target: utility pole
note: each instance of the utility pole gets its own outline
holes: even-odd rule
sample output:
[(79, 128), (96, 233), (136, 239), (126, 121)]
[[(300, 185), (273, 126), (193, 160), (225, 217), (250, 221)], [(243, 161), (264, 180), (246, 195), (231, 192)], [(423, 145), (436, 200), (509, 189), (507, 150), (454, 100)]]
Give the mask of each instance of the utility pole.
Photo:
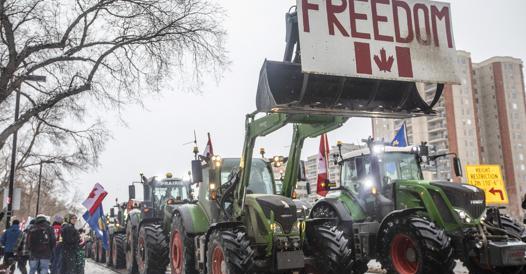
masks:
[(40, 196), (41, 184), (42, 176), (43, 164), (51, 164), (56, 163), (53, 161), (41, 161), (40, 163), (39, 178), (37, 192), (37, 200), (35, 217), (38, 216), (39, 212)]
[[(7, 201), (6, 224), (6, 228), (10, 226), (10, 224), (13, 208), (12, 209), (13, 201), (14, 186), (15, 176), (16, 163), (17, 141), (17, 135), (18, 129), (13, 134), (13, 140), (11, 158), (10, 172), (9, 177), (8, 196)], [(17, 123), (19, 116), (20, 104), (21, 86), (22, 82), (27, 81), (45, 82), (47, 77), (43, 76), (29, 75), (18, 79), (21, 80), (20, 81), (16, 89), (15, 113), (14, 122)]]

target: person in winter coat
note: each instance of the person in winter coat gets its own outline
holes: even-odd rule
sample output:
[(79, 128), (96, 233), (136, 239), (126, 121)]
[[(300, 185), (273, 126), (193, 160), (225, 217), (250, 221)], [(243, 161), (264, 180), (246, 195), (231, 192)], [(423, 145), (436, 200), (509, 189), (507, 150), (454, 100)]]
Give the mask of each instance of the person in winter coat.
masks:
[(29, 251), (27, 241), (27, 236), (32, 225), (34, 225), (35, 221), (34, 219), (33, 219), (20, 235), (16, 245), (17, 255), (17, 262), (18, 268), (22, 274), (26, 274), (28, 273), (26, 267), (29, 257), (30, 252)]
[[(16, 244), (20, 235), (22, 233), (19, 227), (20, 222), (18, 221), (20, 220), (13, 220), (12, 225), (6, 230), (1, 239), (1, 242), (4, 247), (4, 264), (9, 261), (13, 261), (17, 258), (15, 258)], [(11, 267), (11, 271), (14, 272), (15, 267), (15, 263)]]
[(53, 254), (51, 264), (51, 274), (57, 274), (61, 273), (60, 270), (62, 263), (62, 239), (61, 234), (62, 224), (64, 220), (62, 216), (56, 216), (54, 217), (54, 221), (52, 225), (52, 227), (54, 231), (56, 242), (55, 249), (54, 247)]
[(53, 230), (50, 225), (45, 216), (40, 215), (36, 218), (34, 226), (33, 224), (28, 232), (27, 241), (28, 248), (30, 255), (29, 259), (30, 269), (29, 274), (34, 274), (38, 272), (40, 274), (48, 274), (52, 254), (55, 244), (55, 238)]
[(62, 264), (60, 274), (80, 274), (84, 273), (83, 269), (80, 269), (79, 250), (80, 236), (79, 232), (75, 229), (75, 225), (77, 221), (77, 217), (73, 214), (68, 214), (65, 219), (65, 223), (63, 224), (61, 233), (62, 239)]

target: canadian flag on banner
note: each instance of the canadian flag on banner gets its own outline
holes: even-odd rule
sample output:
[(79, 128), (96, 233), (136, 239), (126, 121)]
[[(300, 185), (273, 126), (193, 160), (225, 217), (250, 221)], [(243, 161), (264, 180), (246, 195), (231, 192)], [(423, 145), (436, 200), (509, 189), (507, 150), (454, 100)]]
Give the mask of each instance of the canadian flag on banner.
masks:
[(99, 183), (97, 183), (92, 190), (89, 195), (87, 199), (82, 203), (85, 208), (89, 211), (90, 216), (93, 215), (98, 208), (101, 204), (103, 200), (107, 195), (108, 194), (104, 189)]
[(370, 44), (366, 43), (356, 42), (354, 44), (355, 48), (356, 64), (357, 73), (372, 75), (373, 73), (373, 61), (374, 59), (374, 64), (381, 72), (390, 72), (393, 70), (393, 66), (396, 60), (399, 77), (413, 78), (413, 68), (410, 48), (396, 46), (394, 52), (395, 53), (388, 52), (385, 48), (381, 48), (378, 53), (372, 53), (371, 50)]
[(328, 178), (328, 160), (329, 152), (328, 139), (326, 133), (321, 136), (320, 142), (318, 158), (318, 164), (317, 187), (317, 194), (322, 196), (326, 196), (328, 192), (327, 190)]

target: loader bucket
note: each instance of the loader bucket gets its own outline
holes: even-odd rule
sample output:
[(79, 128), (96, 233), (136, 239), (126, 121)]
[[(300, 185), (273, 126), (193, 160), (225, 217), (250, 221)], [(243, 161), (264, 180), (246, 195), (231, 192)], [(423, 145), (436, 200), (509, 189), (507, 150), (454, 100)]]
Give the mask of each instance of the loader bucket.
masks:
[(439, 85), (437, 89), (437, 95), (431, 104), (427, 104), (421, 97), (414, 82), (394, 81), (359, 78), (355, 78), (303, 73), (300, 64), (287, 62), (279, 62), (266, 60), (261, 70), (256, 101), (258, 112), (275, 112), (313, 114), (321, 114), (352, 117), (367, 117), (406, 118), (434, 114), (433, 107), (442, 93), (443, 85)]

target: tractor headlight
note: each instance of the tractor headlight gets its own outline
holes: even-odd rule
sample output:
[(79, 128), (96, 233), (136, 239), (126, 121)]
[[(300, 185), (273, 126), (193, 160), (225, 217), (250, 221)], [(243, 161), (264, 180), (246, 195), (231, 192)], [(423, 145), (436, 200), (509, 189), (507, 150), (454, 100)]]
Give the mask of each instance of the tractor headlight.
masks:
[(275, 234), (282, 234), (284, 233), (283, 230), (282, 226), (279, 223), (275, 222), (273, 223), (271, 223), (270, 228), (274, 235)]
[(299, 234), (301, 230), (302, 222), (300, 221), (298, 221), (292, 226), (290, 234), (291, 233), (297, 233)]
[(459, 217), (462, 221), (467, 223), (471, 223), (472, 219), (469, 215), (469, 214), (464, 211), (465, 210), (459, 209), (455, 209), (455, 210), (457, 213)]

